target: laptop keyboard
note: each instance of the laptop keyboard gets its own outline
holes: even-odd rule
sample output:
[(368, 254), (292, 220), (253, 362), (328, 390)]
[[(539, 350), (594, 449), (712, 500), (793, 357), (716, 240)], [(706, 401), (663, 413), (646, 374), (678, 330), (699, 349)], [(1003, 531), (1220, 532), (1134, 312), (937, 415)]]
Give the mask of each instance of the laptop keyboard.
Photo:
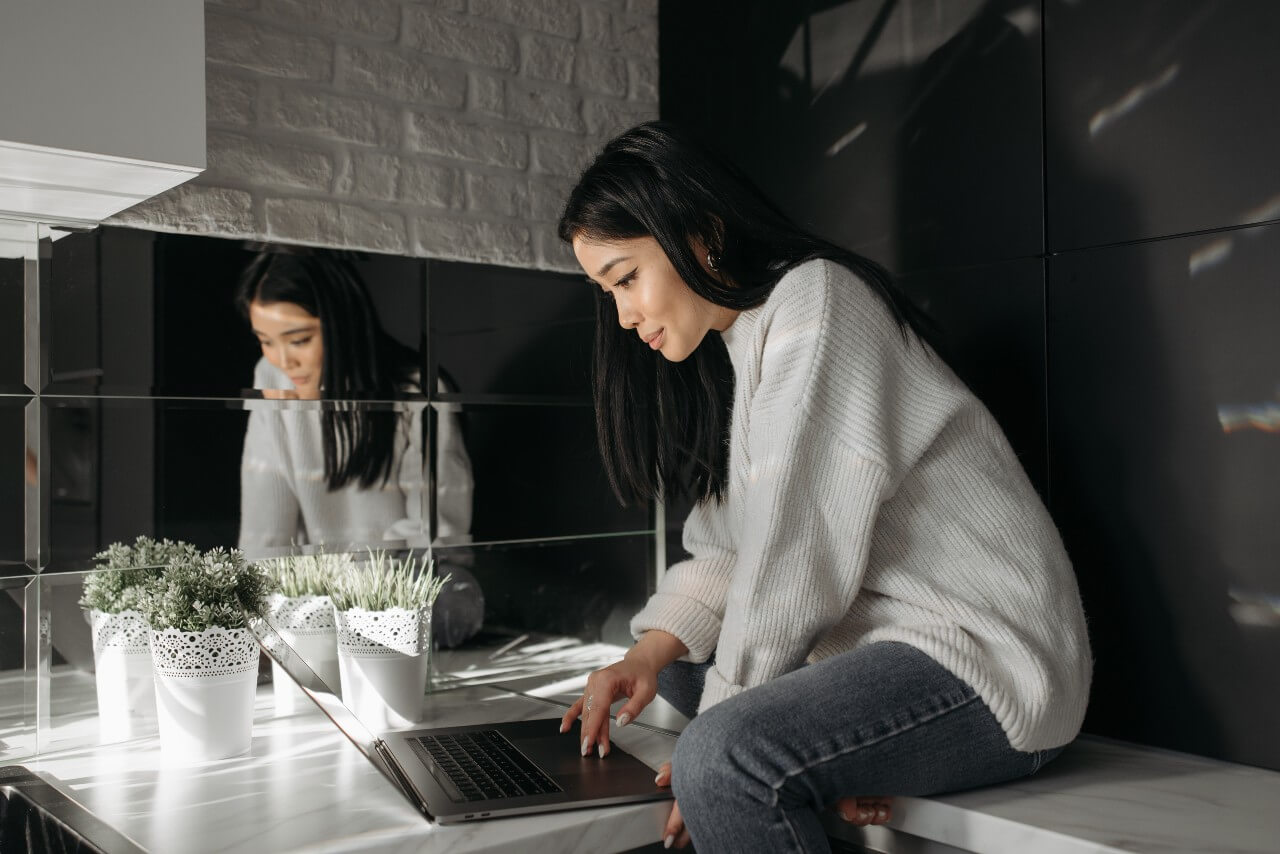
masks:
[(527, 758), (496, 729), (447, 735), (417, 737), (416, 741), (430, 758), (433, 775), (454, 801), (476, 801), (561, 792), (561, 788), (544, 772)]

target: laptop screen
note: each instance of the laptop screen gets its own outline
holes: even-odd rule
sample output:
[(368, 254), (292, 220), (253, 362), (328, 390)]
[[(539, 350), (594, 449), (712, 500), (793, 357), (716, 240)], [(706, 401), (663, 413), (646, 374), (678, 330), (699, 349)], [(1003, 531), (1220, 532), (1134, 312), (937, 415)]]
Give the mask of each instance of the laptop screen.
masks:
[(379, 740), (333, 692), (298, 653), (286, 642), (268, 620), (256, 613), (246, 611), (246, 622), (264, 651), (334, 724), (395, 787), (417, 805), (416, 799), (406, 791), (394, 773), (386, 766), (376, 750)]

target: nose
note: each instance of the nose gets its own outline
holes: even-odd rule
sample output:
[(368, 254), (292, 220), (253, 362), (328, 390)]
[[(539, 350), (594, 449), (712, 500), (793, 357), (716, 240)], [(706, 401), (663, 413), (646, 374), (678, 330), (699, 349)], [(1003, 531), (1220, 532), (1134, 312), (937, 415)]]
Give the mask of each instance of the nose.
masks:
[(263, 345), (264, 353), (270, 363), (280, 370), (286, 370), (290, 365), (293, 360), (289, 357), (287, 349), (284, 344), (278, 344), (276, 345)]
[(633, 304), (631, 298), (615, 291), (615, 297), (620, 325), (625, 329), (638, 327), (642, 318), (640, 313)]

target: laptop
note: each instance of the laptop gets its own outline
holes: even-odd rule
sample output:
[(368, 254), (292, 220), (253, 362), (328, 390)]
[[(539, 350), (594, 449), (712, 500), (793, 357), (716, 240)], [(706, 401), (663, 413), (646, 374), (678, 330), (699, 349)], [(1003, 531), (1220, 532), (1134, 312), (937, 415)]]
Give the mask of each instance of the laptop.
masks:
[(262, 616), (248, 614), (248, 624), (265, 652), (392, 784), (424, 815), (442, 824), (573, 809), (609, 806), (671, 799), (671, 791), (655, 786), (653, 769), (612, 743), (607, 759), (593, 752), (587, 757), (580, 756), (580, 723), (574, 722), (575, 734), (559, 733), (556, 719), (543, 719), (377, 732), (368, 730)]

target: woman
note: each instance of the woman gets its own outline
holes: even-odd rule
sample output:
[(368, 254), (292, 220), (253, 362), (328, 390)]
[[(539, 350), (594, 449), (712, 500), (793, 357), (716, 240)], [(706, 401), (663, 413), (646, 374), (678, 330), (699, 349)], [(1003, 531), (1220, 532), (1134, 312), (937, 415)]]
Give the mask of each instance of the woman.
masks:
[(698, 500), (683, 529), (687, 559), (672, 566), (630, 628), (637, 641), (622, 661), (589, 675), (586, 690), (561, 721), (562, 732), (582, 718), (582, 752), (608, 753), (610, 704), (624, 696), (616, 724), (624, 727), (659, 693), (692, 720), (657, 778), (675, 794), (665, 844), (693, 842), (699, 852), (827, 850), (817, 813), (832, 803), (859, 825), (888, 820), (888, 795), (923, 795), (1008, 781), (1034, 772), (1077, 735), (1086, 706), (1092, 664), (1076, 581), (1056, 529), (992, 416), (924, 341), (921, 320), (878, 265), (796, 228), (739, 173), (668, 125), (650, 122), (609, 142), (570, 194), (559, 231), (600, 293), (594, 371), (599, 441), (612, 484), (622, 500), (684, 495)]
[[(420, 392), (418, 355), (383, 330), (361, 276), (347, 259), (329, 253), (282, 251), (260, 252), (241, 276), (235, 302), (258, 340), (263, 354), (254, 371), (254, 384), (266, 398), (342, 401), (322, 408), (285, 408), (280, 404), (252, 406), (243, 450), (240, 548), (252, 554), (305, 543), (324, 544), (332, 548), (360, 548), (387, 540), (402, 540), (412, 548), (428, 545), (423, 517), (423, 404), (410, 404), (407, 411), (347, 405), (348, 401), (388, 401)], [(463, 446), (455, 414), (443, 411), (437, 419), (437, 536), (465, 540), (470, 525), (472, 480), (469, 459)], [(454, 646), (480, 629), (484, 601), (474, 577), (459, 565), (449, 565), (453, 578), (438, 600), (432, 634), (444, 645)]]

